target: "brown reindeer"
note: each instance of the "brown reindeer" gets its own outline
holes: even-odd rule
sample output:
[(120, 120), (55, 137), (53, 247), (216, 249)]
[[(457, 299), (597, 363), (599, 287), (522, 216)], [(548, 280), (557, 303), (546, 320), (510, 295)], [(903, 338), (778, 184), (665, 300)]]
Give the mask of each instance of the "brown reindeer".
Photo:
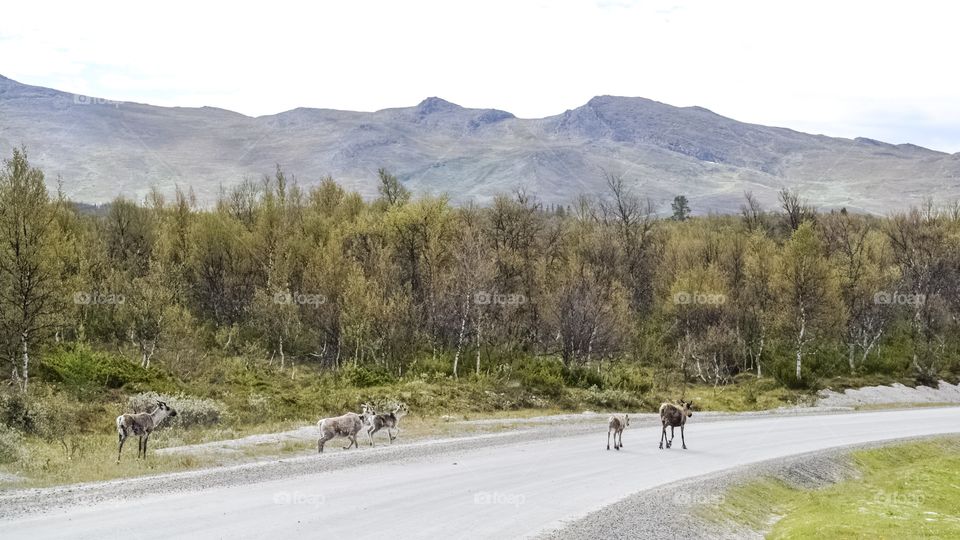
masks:
[(613, 433), (614, 449), (618, 450), (623, 447), (622, 438), (622, 433), (625, 427), (629, 426), (629, 414), (622, 416), (614, 415), (610, 416), (608, 424), (608, 433), (607, 450), (610, 450), (610, 435)]
[(119, 463), (125, 439), (132, 434), (139, 437), (137, 458), (146, 458), (147, 444), (150, 435), (157, 426), (167, 417), (177, 417), (177, 412), (162, 401), (157, 401), (157, 406), (152, 413), (122, 414), (116, 418), (116, 425), (119, 438), (119, 442), (117, 463)]
[(351, 442), (343, 449), (348, 449), (352, 446), (358, 448), (357, 436), (363, 425), (363, 421), (360, 415), (350, 412), (343, 415), (336, 417), (321, 419), (318, 423), (318, 427), (320, 431), (320, 436), (318, 440), (318, 453), (322, 453), (326, 442), (338, 436), (346, 437)]
[[(670, 403), (663, 403), (659, 408), (662, 426), (662, 434), (659, 448), (664, 449), (664, 441), (666, 441), (666, 448), (671, 448), (674, 435), (674, 428), (679, 426), (681, 430), (682, 448), (687, 450), (684, 437), (684, 428), (687, 418), (693, 416), (693, 403), (680, 400), (677, 405)], [(670, 439), (666, 440), (666, 430), (669, 425), (671, 430)]]

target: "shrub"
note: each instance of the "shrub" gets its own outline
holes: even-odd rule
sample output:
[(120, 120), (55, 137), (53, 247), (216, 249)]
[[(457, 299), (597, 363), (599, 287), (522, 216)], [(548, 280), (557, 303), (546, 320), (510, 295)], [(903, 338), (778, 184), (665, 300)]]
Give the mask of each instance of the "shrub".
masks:
[(605, 384), (596, 386), (607, 389), (619, 389), (641, 394), (645, 394), (651, 391), (652, 385), (652, 376), (639, 365), (627, 363), (620, 362), (616, 363), (609, 363), (608, 367), (604, 368), (603, 376)]
[(396, 378), (389, 372), (380, 368), (348, 365), (340, 370), (338, 374), (341, 380), (349, 386), (361, 388), (386, 385), (395, 382)]
[(604, 377), (593, 368), (589, 366), (571, 366), (563, 368), (562, 375), (565, 384), (568, 386), (587, 389), (594, 387), (602, 389), (604, 386)]
[(41, 371), (45, 379), (60, 383), (76, 394), (81, 395), (105, 389), (116, 389), (131, 383), (144, 383), (156, 378), (157, 374), (151, 370), (147, 370), (121, 357), (103, 352), (94, 351), (82, 344), (74, 347), (59, 349), (44, 357), (41, 362)]
[(648, 404), (638, 394), (622, 390), (601, 390), (594, 387), (586, 390), (576, 389), (570, 390), (568, 395), (562, 402), (567, 408), (579, 408), (585, 406), (592, 407), (598, 407), (602, 409), (623, 411), (634, 410), (641, 410), (648, 408)]
[[(452, 356), (445, 354), (421, 354), (416, 356), (409, 366), (404, 370), (407, 375), (423, 374), (435, 379), (437, 374), (442, 374), (441, 377), (452, 376)], [(459, 370), (459, 375), (464, 376), (468, 374), (474, 366), (470, 361), (475, 357), (464, 355), (461, 359)]]
[(154, 409), (157, 401), (163, 401), (176, 410), (177, 416), (171, 419), (171, 424), (183, 427), (202, 426), (209, 426), (218, 424), (222, 420), (224, 406), (215, 400), (188, 396), (181, 394), (176, 396), (161, 394), (154, 392), (145, 392), (128, 397), (128, 409), (134, 412), (149, 412)]
[(517, 361), (514, 366), (513, 374), (523, 387), (527, 389), (541, 392), (550, 395), (558, 395), (564, 390), (563, 365), (559, 360), (544, 358), (528, 358)]
[(21, 459), (24, 444), (23, 437), (19, 432), (0, 423), (0, 464), (12, 463)]
[(61, 437), (66, 431), (75, 429), (82, 414), (77, 403), (68, 401), (63, 394), (50, 392), (47, 388), (30, 394), (14, 393), (0, 395), (0, 423), (25, 434), (34, 435), (49, 439)]
[(256, 393), (258, 394), (253, 394), (247, 397), (246, 405), (247, 411), (256, 417), (263, 418), (267, 417), (272, 408), (270, 398), (262, 394)]
[(819, 384), (815, 371), (812, 369), (811, 362), (805, 362), (802, 373), (803, 378), (800, 380), (796, 380), (796, 370), (794, 361), (788, 357), (775, 360), (770, 368), (770, 372), (774, 379), (781, 385), (789, 389), (800, 390), (812, 390), (818, 388)]
[(41, 423), (40, 414), (41, 411), (37, 410), (36, 404), (24, 394), (20, 393), (13, 393), (11, 394), (0, 394), (0, 425), (7, 426), (28, 433), (36, 433)]

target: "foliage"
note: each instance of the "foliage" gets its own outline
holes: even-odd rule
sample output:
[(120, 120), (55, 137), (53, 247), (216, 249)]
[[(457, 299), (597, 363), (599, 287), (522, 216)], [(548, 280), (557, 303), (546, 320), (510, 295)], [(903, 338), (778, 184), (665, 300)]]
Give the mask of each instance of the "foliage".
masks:
[(536, 392), (542, 392), (548, 395), (558, 395), (564, 387), (564, 366), (554, 359), (544, 358), (535, 358), (516, 363), (513, 368), (513, 374), (522, 386)]
[(103, 392), (105, 390), (122, 388), (129, 385), (141, 387), (149, 385), (157, 386), (162, 376), (155, 370), (148, 370), (122, 357), (104, 352), (92, 350), (89, 346), (78, 344), (71, 347), (61, 347), (50, 352), (43, 357), (42, 366), (45, 379), (60, 383), (66, 388), (79, 395)]
[(24, 444), (23, 437), (19, 432), (0, 423), (0, 464), (13, 463), (20, 459), (22, 454)]
[[(396, 176), (380, 170), (380, 197), (369, 202), (327, 178), (305, 190), (278, 166), (273, 175), (227, 188), (211, 208), (198, 208), (192, 194), (178, 190), (170, 201), (156, 191), (141, 202), (118, 199), (98, 213), (83, 213), (46, 192), (42, 171), (31, 167), (23, 150), (5, 164), (0, 190), (0, 236), (0, 372), (24, 379), (32, 357), (41, 379), (101, 407), (123, 402), (122, 393), (150, 391), (212, 399), (237, 418), (252, 418), (250, 395), (283, 419), (319, 414), (319, 407), (354, 406), (359, 391), (385, 392), (407, 387), (439, 389), (425, 403), (458, 387), (478, 402), (474, 408), (527, 406), (546, 399), (566, 403), (649, 403), (660, 389), (694, 384), (724, 387), (748, 373), (790, 388), (811, 389), (836, 376), (883, 376), (927, 382), (960, 376), (960, 216), (931, 206), (884, 218), (841, 212), (818, 212), (793, 191), (781, 192), (781, 209), (764, 209), (748, 193), (741, 216), (688, 216), (688, 201), (676, 199), (684, 219), (658, 219), (656, 207), (622, 177), (607, 177), (608, 193), (581, 197), (566, 207), (547, 207), (523, 191), (497, 196), (488, 206), (452, 206), (445, 197), (413, 197)], [(18, 291), (20, 268), (40, 280), (42, 287)], [(37, 234), (25, 238), (13, 224), (27, 220)], [(36, 312), (17, 310), (27, 296)]]
[(158, 401), (162, 401), (177, 411), (177, 416), (169, 420), (171, 424), (182, 427), (205, 426), (211, 426), (219, 423), (225, 413), (224, 406), (212, 399), (206, 398), (199, 398), (182, 394), (173, 395), (161, 394), (154, 392), (146, 392), (130, 396), (127, 401), (127, 410), (131, 412), (150, 412), (155, 409)]
[(12, 393), (0, 393), (0, 424), (10, 427), (24, 434), (36, 436), (50, 440), (60, 440), (65, 434), (80, 431), (85, 427), (89, 418), (86, 410), (71, 400), (64, 394), (45, 388), (40, 388), (29, 393), (18, 392)]
[(376, 386), (386, 385), (395, 380), (393, 376), (381, 368), (350, 365), (341, 369), (338, 374), (339, 378), (348, 386), (359, 388), (366, 388)]

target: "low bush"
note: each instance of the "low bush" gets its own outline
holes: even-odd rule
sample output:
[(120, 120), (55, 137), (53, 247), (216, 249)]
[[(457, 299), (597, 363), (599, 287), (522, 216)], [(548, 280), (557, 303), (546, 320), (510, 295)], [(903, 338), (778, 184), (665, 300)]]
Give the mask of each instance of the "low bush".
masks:
[(90, 409), (83, 407), (67, 399), (66, 395), (43, 388), (28, 394), (19, 392), (0, 394), (0, 423), (24, 434), (34, 435), (48, 439), (60, 438), (64, 432), (75, 429), (86, 421)]
[(525, 389), (553, 396), (559, 395), (565, 387), (563, 374), (564, 366), (558, 359), (550, 358), (527, 358), (515, 361), (512, 371), (513, 376)]
[(593, 366), (568, 366), (563, 368), (562, 373), (563, 380), (566, 386), (587, 389), (593, 387), (604, 388), (605, 382), (603, 375)]
[(159, 372), (142, 368), (138, 365), (122, 357), (112, 354), (92, 350), (83, 344), (71, 347), (58, 349), (43, 357), (41, 363), (41, 374), (44, 379), (61, 384), (76, 395), (82, 396), (100, 392), (107, 389), (117, 389), (134, 383), (148, 383), (160, 378)]
[(620, 411), (642, 411), (650, 409), (650, 404), (639, 394), (623, 390), (615, 389), (602, 390), (594, 387), (589, 389), (569, 389), (560, 400), (560, 405), (564, 408), (576, 410), (585, 408)]
[(24, 442), (23, 437), (19, 432), (0, 423), (0, 464), (12, 463), (19, 460), (22, 455)]
[(350, 386), (358, 388), (364, 388), (389, 384), (396, 381), (396, 377), (386, 370), (375, 367), (371, 367), (348, 365), (341, 369), (338, 374), (341, 381)]
[(157, 401), (162, 401), (177, 411), (177, 416), (171, 419), (171, 425), (176, 425), (181, 427), (210, 426), (220, 423), (224, 415), (224, 406), (213, 399), (188, 396), (182, 394), (178, 395), (167, 395), (154, 392), (145, 392), (128, 397), (128, 410), (135, 412), (149, 412), (155, 409)]
[(610, 389), (618, 389), (640, 394), (645, 394), (651, 391), (653, 384), (653, 376), (649, 371), (640, 366), (633, 364), (620, 362), (618, 363), (611, 363), (603, 369), (604, 384), (601, 388)]

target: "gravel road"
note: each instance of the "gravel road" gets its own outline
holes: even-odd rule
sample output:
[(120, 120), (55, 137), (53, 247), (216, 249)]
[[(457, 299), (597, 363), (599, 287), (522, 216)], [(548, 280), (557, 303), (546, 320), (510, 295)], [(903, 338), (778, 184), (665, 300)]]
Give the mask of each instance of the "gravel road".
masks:
[[(701, 422), (695, 413), (687, 431), (688, 450), (680, 450), (679, 437), (673, 450), (657, 450), (659, 428), (646, 421), (629, 427), (624, 436), (625, 448), (620, 452), (605, 450), (607, 432), (601, 423), (586, 422), (506, 433), (341, 452), (211, 470), (61, 488), (17, 491), (0, 496), (0, 528), (5, 539), (18, 538), (231, 538), (272, 537), (429, 538), (511, 538), (577, 530), (577, 520), (640, 492), (675, 482), (776, 459), (834, 448), (900, 438), (960, 432), (960, 408), (926, 408), (922, 409), (810, 415), (754, 415)], [(616, 536), (630, 537), (629, 529)]]

